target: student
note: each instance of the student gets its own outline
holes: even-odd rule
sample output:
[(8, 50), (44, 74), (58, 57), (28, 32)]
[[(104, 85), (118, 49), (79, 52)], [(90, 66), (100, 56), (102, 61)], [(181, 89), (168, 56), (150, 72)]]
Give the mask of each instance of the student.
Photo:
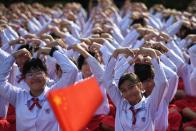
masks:
[(165, 88), (167, 88), (167, 80), (161, 65), (159, 63), (159, 59), (156, 54), (154, 50), (145, 48), (143, 48), (138, 52), (143, 54), (147, 54), (152, 57), (152, 63), (154, 67), (155, 71), (155, 76), (154, 80), (155, 84), (155, 87), (150, 97), (149, 98), (145, 98), (142, 94), (142, 84), (136, 74), (132, 73), (124, 74), (120, 79), (117, 88), (117, 85), (113, 84), (113, 72), (116, 61), (117, 55), (124, 52), (124, 50), (123, 49), (119, 49), (115, 50), (106, 68), (106, 70), (104, 76), (104, 81), (106, 90), (116, 107), (115, 130), (117, 131), (121, 131), (136, 130), (140, 131), (144, 130), (145, 131), (149, 131), (154, 130), (154, 122), (156, 117), (154, 112), (158, 111), (159, 105), (160, 103), (164, 93)]
[[(52, 89), (66, 86), (74, 82), (77, 74), (77, 69), (75, 65), (64, 55), (60, 53), (54, 48), (42, 49), (42, 53), (46, 54), (50, 54), (52, 56), (59, 58), (58, 64), (60, 65), (63, 72), (61, 79), (56, 83), (50, 87), (46, 86), (47, 74), (47, 69), (45, 64), (38, 58), (34, 58), (27, 61), (24, 66), (22, 72), (25, 82), (29, 85), (30, 91), (28, 92), (14, 86), (7, 82), (7, 77), (10, 69), (17, 56), (22, 54), (26, 55), (30, 53), (26, 49), (22, 49), (14, 53), (10, 56), (1, 64), (0, 75), (0, 82), (1, 86), (0, 91), (0, 95), (9, 101), (16, 109), (16, 128), (18, 131), (25, 130), (55, 130), (53, 131), (59, 130), (59, 126), (49, 105), (46, 99), (47, 92)], [(64, 81), (63, 85), (61, 81)]]
[(98, 81), (100, 85), (100, 88), (102, 92), (104, 100), (95, 113), (95, 114), (91, 121), (86, 127), (92, 130), (111, 129), (115, 128), (114, 127), (114, 118), (111, 116), (109, 114), (110, 111), (109, 104), (105, 88), (103, 86), (102, 82), (104, 70), (100, 63), (98, 61), (94, 56), (93, 58), (94, 53), (90, 52), (92, 53), (87, 52), (81, 45), (77, 44), (72, 47), (73, 49), (81, 54), (78, 59), (78, 67), (81, 71), (81, 75), (80, 79), (86, 78), (92, 76), (93, 74)]
[[(162, 63), (160, 64), (163, 64), (163, 69), (166, 75), (166, 77), (168, 81), (168, 89), (163, 92), (165, 92), (165, 96), (162, 99), (158, 110), (156, 113), (155, 130), (159, 131), (163, 131), (167, 130), (168, 126), (168, 107), (170, 102), (173, 98), (175, 93), (176, 93), (178, 78), (177, 74), (168, 67)], [(134, 68), (135, 72), (142, 83), (144, 90), (144, 95), (147, 99), (150, 96), (154, 88), (154, 71), (152, 65), (148, 64), (138, 64), (140, 63), (136, 64), (135, 63)], [(159, 122), (162, 121), (161, 123)]]

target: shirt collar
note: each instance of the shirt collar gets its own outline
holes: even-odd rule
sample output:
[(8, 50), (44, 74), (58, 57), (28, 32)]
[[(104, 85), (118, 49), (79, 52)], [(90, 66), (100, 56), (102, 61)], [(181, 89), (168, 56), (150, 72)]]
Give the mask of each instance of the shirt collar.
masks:
[[(46, 85), (44, 88), (44, 91), (37, 97), (36, 98), (37, 98), (41, 101), (45, 101), (46, 99), (46, 95), (49, 89)], [(34, 98), (36, 97), (34, 97), (30, 94), (30, 90), (28, 93), (28, 95), (27, 102), (31, 101), (32, 98)]]
[[(144, 108), (144, 106), (146, 98), (143, 96), (140, 102), (135, 105), (134, 104), (134, 109), (140, 109)], [(132, 106), (130, 104), (127, 106), (127, 110), (129, 110)]]

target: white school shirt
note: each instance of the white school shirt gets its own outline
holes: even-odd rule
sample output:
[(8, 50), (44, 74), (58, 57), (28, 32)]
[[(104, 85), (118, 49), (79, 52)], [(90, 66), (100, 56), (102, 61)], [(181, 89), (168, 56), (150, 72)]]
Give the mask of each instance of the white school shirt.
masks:
[(113, 38), (119, 43), (121, 43), (124, 39), (124, 38), (118, 26), (114, 23), (113, 22), (113, 27), (112, 34)]
[(161, 24), (157, 22), (159, 21), (155, 20), (157, 19), (152, 16), (150, 16), (147, 22), (148, 24), (149, 25), (159, 30), (163, 27), (160, 27), (163, 25), (159, 25)]
[(177, 70), (177, 68), (175, 64), (164, 54), (163, 53), (160, 57), (160, 60), (164, 63), (166, 63), (164, 64), (170, 67), (170, 69), (172, 69), (175, 73)]
[(90, 56), (86, 59), (87, 61), (87, 62), (89, 65), (92, 73), (95, 77), (99, 83), (100, 84), (100, 88), (103, 96), (103, 101), (102, 103), (99, 107), (95, 113), (96, 115), (100, 115), (104, 114), (106, 115), (110, 112), (109, 103), (107, 96), (106, 90), (103, 86), (103, 79), (104, 69), (100, 64), (94, 57)]
[[(177, 62), (180, 68), (179, 69), (179, 74), (182, 78), (184, 82), (184, 87), (186, 88), (184, 88), (187, 95), (196, 96), (195, 81), (195, 72), (196, 64), (195, 60), (196, 52), (195, 53), (196, 49), (196, 46), (195, 45), (193, 46), (188, 50), (190, 57), (191, 64), (189, 64), (185, 63), (183, 59), (182, 59), (178, 62)], [(177, 56), (173, 58), (178, 58), (179, 60), (179, 57)], [(175, 56), (174, 54), (173, 56)]]
[(91, 18), (89, 18), (85, 24), (84, 27), (82, 31), (82, 36), (81, 34), (82, 38), (84, 38), (90, 36), (93, 26), (93, 24), (91, 20)]
[(190, 86), (192, 94), (190, 95), (195, 96), (196, 96), (196, 87), (195, 89), (196, 81), (196, 68), (195, 66), (190, 76)]
[(64, 55), (60, 53), (56, 50), (53, 55), (56, 58), (61, 59), (58, 64), (60, 65), (63, 72), (61, 79), (49, 88), (46, 85), (44, 91), (39, 97), (41, 102), (42, 107), (43, 108), (38, 110), (35, 106), (31, 112), (28, 108), (28, 103), (29, 101), (32, 97), (29, 92), (26, 91), (22, 89), (16, 87), (7, 82), (6, 76), (7, 76), (11, 67), (14, 62), (14, 57), (10, 56), (5, 60), (3, 64), (0, 65), (1, 69), (0, 70), (0, 85), (1, 83), (0, 91), (0, 95), (6, 99), (13, 105), (15, 106), (16, 112), (16, 127), (17, 131), (21, 131), (25, 130), (32, 131), (36, 130), (41, 131), (46, 130), (55, 131), (59, 130), (59, 127), (54, 115), (47, 100), (46, 101), (46, 96), (47, 92), (51, 89), (63, 87), (71, 84), (74, 83), (77, 73), (77, 69), (75, 65)]
[(172, 69), (171, 69), (163, 63), (161, 63), (163, 67), (164, 71), (166, 75), (166, 77), (168, 81), (168, 86), (167, 91), (166, 89), (164, 93), (165, 95), (161, 101), (160, 105), (157, 112), (156, 113), (155, 126), (155, 130), (158, 131), (166, 131), (168, 127), (168, 112), (169, 114), (168, 108), (169, 104), (173, 98), (176, 93), (178, 84), (179, 77), (178, 77), (176, 72), (172, 71)]
[(108, 65), (107, 64), (109, 61), (111, 54), (112, 56), (112, 52), (110, 52), (108, 48), (104, 45), (102, 45), (100, 49), (101, 55), (102, 53), (102, 57), (104, 64), (104, 65)]
[(121, 31), (124, 36), (127, 35), (127, 30), (133, 21), (130, 17), (131, 17), (131, 13), (129, 13), (131, 12), (127, 13), (125, 17), (123, 17), (123, 18), (119, 23), (118, 25)]
[(9, 44), (9, 40), (10, 41), (6, 34), (5, 30), (2, 30), (0, 33), (1, 41), (2, 45), (1, 49), (9, 53), (12, 53), (12, 49)]
[(122, 43), (121, 42), (121, 46), (126, 47), (131, 47), (132, 48), (134, 43), (140, 35), (135, 29), (131, 29), (131, 30), (125, 37)]
[(164, 23), (164, 29), (168, 27), (172, 24), (173, 24), (175, 19), (174, 16), (170, 16), (168, 20)]
[(135, 44), (134, 44), (133, 48), (139, 48), (143, 46), (145, 42), (146, 41), (142, 38), (141, 40), (136, 40)]
[(21, 27), (20, 27), (18, 31), (18, 32), (20, 36), (24, 36), (28, 34), (27, 30)]
[(177, 46), (176, 41), (173, 40), (169, 41), (166, 45), (169, 49), (173, 50), (179, 57), (183, 58), (183, 55), (181, 49)]
[(129, 56), (128, 58), (124, 58), (127, 60), (125, 62), (121, 64), (118, 68), (116, 67), (115, 69), (114, 80), (117, 85), (118, 85), (120, 77), (125, 73), (128, 72), (129, 67), (133, 65), (128, 64), (130, 63), (128, 62), (133, 59), (133, 58)]
[(68, 28), (70, 29), (71, 33), (75, 38), (80, 39), (80, 32), (81, 30), (79, 26), (75, 23), (71, 21), (70, 22), (70, 26)]
[(111, 53), (113, 53), (113, 52), (116, 48), (107, 40), (102, 44), (106, 46)]
[(162, 98), (164, 93), (165, 88), (167, 88), (167, 80), (161, 65), (160, 65), (156, 59), (152, 59), (152, 63), (154, 67), (155, 71), (155, 86), (150, 97), (148, 98), (143, 97), (141, 101), (133, 107), (135, 108), (133, 109), (141, 109), (141, 111), (137, 113), (136, 117), (137, 121), (135, 126), (132, 125), (132, 113), (130, 110), (131, 105), (129, 104), (127, 100), (124, 99), (120, 92), (118, 88), (113, 82), (113, 71), (116, 60), (115, 58), (111, 57), (111, 58), (106, 68), (106, 70), (104, 76), (104, 82), (106, 90), (116, 107), (115, 129), (115, 131), (153, 131), (154, 129), (154, 125), (155, 117), (156, 119), (155, 113), (158, 109)]
[(39, 33), (40, 29), (32, 20), (32, 19), (28, 21), (27, 25), (30, 33), (36, 34)]
[(7, 28), (8, 30), (15, 39), (19, 37), (19, 35), (17, 33), (12, 27), (8, 26)]
[[(6, 118), (7, 114), (8, 106), (9, 106), (9, 102), (1, 96), (0, 97), (0, 117)], [(0, 66), (3, 62), (9, 55), (8, 53), (1, 49), (0, 50)]]
[(196, 67), (196, 45), (194, 45), (190, 48), (189, 48), (188, 52), (190, 56), (190, 60), (191, 64), (195, 69)]
[(164, 54), (176, 65), (177, 71), (176, 71), (179, 76), (181, 75), (181, 71), (184, 65), (184, 61), (181, 57), (176, 54), (178, 53), (176, 53), (172, 50), (170, 50), (166, 53)]
[(166, 28), (165, 32), (169, 34), (170, 36), (174, 36), (177, 32), (179, 32), (180, 29), (183, 23), (183, 21), (181, 20), (179, 20), (177, 21), (168, 27)]
[(76, 44), (80, 43), (80, 40), (76, 38), (71, 34), (68, 32), (66, 32), (65, 35), (64, 40), (67, 44), (67, 45), (71, 47), (72, 46)]

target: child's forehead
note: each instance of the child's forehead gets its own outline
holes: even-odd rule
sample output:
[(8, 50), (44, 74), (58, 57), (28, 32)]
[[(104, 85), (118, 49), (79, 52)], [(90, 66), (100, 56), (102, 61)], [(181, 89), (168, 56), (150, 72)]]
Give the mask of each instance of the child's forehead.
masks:
[(121, 85), (122, 86), (134, 86), (138, 83), (136, 81), (129, 79), (126, 80), (125, 79)]

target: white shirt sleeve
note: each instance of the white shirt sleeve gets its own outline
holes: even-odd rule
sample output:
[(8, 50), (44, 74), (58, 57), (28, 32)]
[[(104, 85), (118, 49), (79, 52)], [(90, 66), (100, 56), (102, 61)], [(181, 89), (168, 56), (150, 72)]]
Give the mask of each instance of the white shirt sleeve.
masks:
[(64, 54), (60, 53), (59, 51), (55, 51), (53, 55), (53, 57), (57, 60), (57, 64), (59, 64), (61, 68), (62, 72), (62, 76), (61, 76), (60, 80), (59, 80), (50, 88), (60, 88), (66, 86), (67, 86), (74, 83), (76, 79), (78, 70), (77, 69), (76, 65)]
[(171, 69), (175, 72), (177, 72), (177, 68), (175, 64), (164, 54), (163, 54), (160, 56), (160, 60)]
[(166, 32), (171, 36), (175, 35), (178, 31), (179, 32), (180, 29), (183, 23), (182, 20), (178, 20), (178, 21), (166, 28)]
[(100, 64), (93, 56), (89, 56), (87, 59), (87, 61), (90, 67), (91, 71), (99, 82), (101, 83), (103, 80), (104, 69), (103, 68)]
[(160, 25), (159, 25), (155, 19), (151, 16), (150, 16), (147, 22), (149, 25), (157, 29), (161, 29)]
[(177, 55), (183, 59), (183, 55), (181, 50), (176, 44), (174, 40), (171, 41), (166, 44), (166, 45), (169, 49), (173, 50)]
[(105, 86), (106, 90), (110, 97), (112, 101), (115, 105), (116, 106), (120, 105), (119, 104), (123, 99), (122, 95), (121, 95), (119, 90), (115, 83), (114, 84), (113, 78), (114, 68), (116, 61), (116, 59), (112, 57), (111, 58), (109, 62), (106, 67), (105, 73), (104, 74), (104, 78), (103, 76), (104, 80), (103, 82), (104, 84), (104, 88)]
[(105, 65), (107, 65), (109, 61), (109, 59), (112, 54), (105, 45), (102, 45), (100, 49), (100, 51), (102, 54), (102, 58), (104, 62)]
[(184, 64), (184, 63), (183, 59), (182, 59), (173, 52), (175, 51), (170, 50), (165, 54), (170, 58), (171, 62), (172, 60), (173, 62), (176, 66), (177, 68), (177, 72), (179, 76), (181, 73), (182, 68)]
[(196, 67), (196, 45), (194, 45), (190, 48), (189, 48), (188, 52), (189, 52), (191, 64), (195, 69)]
[(134, 29), (132, 29), (125, 37), (124, 39), (121, 43), (122, 46), (125, 47), (132, 47), (135, 41), (136, 41), (140, 34)]
[(121, 64), (118, 68), (115, 68), (114, 80), (117, 85), (118, 85), (120, 77), (126, 72), (127, 72), (129, 67), (130, 67), (130, 64), (127, 62), (131, 59), (133, 59), (128, 57), (125, 62)]
[(153, 118), (155, 119), (156, 115), (155, 117), (155, 112), (157, 112), (161, 101), (164, 95), (165, 88), (169, 87), (168, 86), (168, 83), (162, 66), (160, 66), (162, 65), (158, 63), (161, 62), (157, 59), (153, 58), (151, 61), (154, 68), (155, 74), (154, 80), (155, 84), (154, 88), (151, 94), (148, 99), (149, 99), (150, 110), (152, 118)]
[(164, 27), (166, 28), (173, 24), (174, 22), (174, 16), (170, 16), (168, 20), (165, 22)]
[(196, 68), (194, 68), (190, 76), (190, 85), (191, 91), (191, 95), (195, 97), (196, 95), (196, 85), (195, 87), (196, 83)]
[(65, 42), (69, 45), (67, 46), (72, 46), (72, 45), (80, 43), (80, 41), (72, 35), (71, 34), (67, 32), (66, 34), (65, 32), (65, 39), (64, 37)]
[(8, 56), (10, 57), (6, 58), (2, 64), (0, 64), (0, 85), (1, 85), (0, 89), (0, 93), (1, 97), (2, 97), (7, 100), (14, 106), (15, 106), (17, 98), (17, 94), (21, 91), (23, 90), (20, 88), (18, 88), (12, 85), (8, 82), (8, 76), (12, 66), (15, 60), (14, 59), (12, 56)]
[(119, 27), (115, 25), (112, 32), (113, 38), (119, 43), (121, 43), (124, 39), (124, 38), (119, 28), (117, 28)]
[(168, 80), (168, 87), (166, 91), (165, 89), (165, 94), (164, 99), (168, 105), (169, 105), (169, 104), (175, 95), (177, 90), (179, 77), (178, 77), (177, 73), (172, 70), (166, 65), (163, 63), (162, 62), (164, 72), (165, 72), (167, 80)]

